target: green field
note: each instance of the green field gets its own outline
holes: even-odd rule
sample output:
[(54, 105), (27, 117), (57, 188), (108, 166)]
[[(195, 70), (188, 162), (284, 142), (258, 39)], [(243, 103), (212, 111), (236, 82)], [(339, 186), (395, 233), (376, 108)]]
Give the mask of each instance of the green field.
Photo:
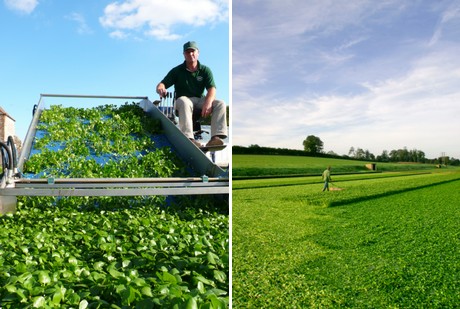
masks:
[[(369, 161), (370, 162), (356, 160), (336, 159), (315, 157), (301, 156), (262, 155), (232, 155), (232, 162), (233, 165), (232, 172), (234, 179), (245, 177), (258, 177), (269, 176), (292, 175), (306, 175), (319, 174), (329, 165), (333, 166), (334, 172), (339, 173), (346, 173), (369, 172), (365, 165), (368, 163), (376, 163)], [(419, 170), (433, 169), (436, 166), (432, 164), (417, 164), (383, 163), (377, 162), (377, 171), (396, 171)]]
[[(322, 184), (318, 176), (233, 181), (232, 206), (232, 303), (235, 308), (456, 308), (460, 302), (460, 232), (457, 225), (460, 220), (460, 170), (452, 168), (415, 172), (410, 165), (407, 172), (377, 173), (334, 176), (334, 187), (344, 189), (340, 191), (321, 192)], [(321, 164), (333, 165), (334, 170), (347, 169), (337, 161), (327, 162)], [(243, 156), (232, 162), (239, 168), (238, 162), (249, 161)]]

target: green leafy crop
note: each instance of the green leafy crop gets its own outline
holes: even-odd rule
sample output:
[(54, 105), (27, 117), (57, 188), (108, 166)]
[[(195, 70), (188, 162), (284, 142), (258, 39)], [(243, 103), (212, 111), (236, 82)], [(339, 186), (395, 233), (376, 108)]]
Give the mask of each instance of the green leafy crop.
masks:
[[(229, 242), (228, 201), (207, 196), (181, 197), (170, 201), (161, 196), (143, 197), (18, 197), (18, 213), (0, 216), (0, 308), (227, 308), (229, 284)], [(39, 150), (30, 159), (24, 172), (61, 177), (169, 177), (173, 175), (185, 176), (182, 164), (168, 147), (157, 147), (150, 137), (159, 132), (159, 124), (147, 118), (136, 105), (125, 105), (119, 108), (107, 106), (90, 109), (77, 109), (54, 106), (43, 112), (39, 129), (47, 132), (41, 137), (36, 139), (34, 147)]]
[(361, 175), (332, 176), (334, 181), (331, 186), (342, 190), (321, 192), (323, 185), (319, 176), (304, 178), (301, 182), (298, 178), (264, 180), (265, 186), (256, 186), (257, 180), (233, 181), (232, 206), (233, 215), (232, 220), (232, 304), (234, 308), (456, 308), (460, 302), (459, 268), (460, 248), (460, 235), (458, 227), (460, 220), (459, 202), (460, 198), (460, 174), (457, 168), (444, 171), (420, 174), (408, 173)]
[(43, 110), (37, 130), (43, 134), (34, 141), (34, 149), (38, 151), (25, 164), (24, 173), (40, 174), (44, 177), (50, 176), (59, 177), (170, 177), (176, 172), (185, 173), (183, 164), (168, 147), (157, 147), (151, 137), (162, 132), (159, 121), (149, 118), (137, 104), (126, 104), (118, 108), (112, 104), (89, 109), (63, 107), (59, 105), (54, 105), (48, 110)]

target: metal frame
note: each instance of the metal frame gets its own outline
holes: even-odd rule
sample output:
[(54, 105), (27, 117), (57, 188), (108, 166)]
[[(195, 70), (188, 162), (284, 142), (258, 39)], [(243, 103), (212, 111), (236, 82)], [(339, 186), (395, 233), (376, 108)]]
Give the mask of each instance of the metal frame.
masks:
[(189, 140), (171, 120), (160, 109), (156, 107), (149, 100), (143, 100), (141, 104), (146, 112), (152, 117), (161, 121), (162, 127), (168, 139), (174, 146), (180, 157), (202, 175), (207, 175), (213, 177), (228, 177), (229, 173), (217, 165), (208, 158), (205, 153)]
[(206, 178), (201, 178), (97, 178), (91, 179), (87, 178), (59, 179), (21, 179), (16, 182), (14, 187), (0, 189), (0, 196), (126, 196), (149, 195), (190, 195), (213, 194), (229, 194), (229, 182), (225, 180), (217, 178)]
[(22, 178), (9, 181), (9, 185), (0, 189), (0, 196), (126, 196), (149, 195), (190, 195), (213, 194), (229, 194), (229, 182), (228, 173), (215, 164), (197, 147), (156, 107), (145, 96), (118, 96), (84, 95), (46, 94), (41, 94), (40, 99), (34, 110), (34, 114), (25, 139), (22, 151), (18, 160), (18, 167), (21, 171), (25, 161), (29, 157), (41, 114), (44, 109), (43, 97), (80, 98), (109, 99), (120, 99), (141, 100), (140, 105), (149, 116), (160, 120), (166, 136), (173, 145), (181, 158), (204, 176), (200, 177), (176, 178), (88, 178), (32, 179)]

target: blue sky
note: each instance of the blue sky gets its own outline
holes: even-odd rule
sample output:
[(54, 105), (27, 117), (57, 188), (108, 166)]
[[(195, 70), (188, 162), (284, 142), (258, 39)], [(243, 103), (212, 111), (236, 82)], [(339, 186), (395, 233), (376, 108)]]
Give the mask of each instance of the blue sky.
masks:
[(378, 156), (384, 151), (403, 148), (423, 150), (428, 158), (439, 157), (443, 151), (450, 157), (460, 158), (460, 56), (460, 1), (396, 0), (375, 1), (367, 0), (300, 0), (274, 1), (250, 0), (233, 2), (232, 26), (233, 46), (232, 54), (233, 72), (232, 86), (233, 92), (233, 144), (247, 146), (254, 144), (261, 146), (302, 149), (302, 141), (309, 135), (318, 136), (324, 143), (324, 150), (347, 155), (350, 147), (366, 149)]
[[(31, 118), (33, 105), (38, 103), (41, 93), (132, 96), (147, 96), (152, 100), (156, 99), (155, 86), (171, 68), (183, 61), (182, 46), (186, 41), (196, 40), (200, 48), (200, 61), (212, 68), (217, 85), (217, 97), (229, 103), (230, 66), (229, 11), (228, 0), (196, 0), (192, 2), (187, 0), (164, 1), (160, 0), (85, 0), (73, 1), (51, 0), (0, 0), (0, 104), (16, 121), (16, 135), (24, 140)], [(59, 104), (77, 106), (89, 106), (119, 102), (111, 101), (87, 100), (82, 101), (51, 99), (47, 98), (47, 104)]]

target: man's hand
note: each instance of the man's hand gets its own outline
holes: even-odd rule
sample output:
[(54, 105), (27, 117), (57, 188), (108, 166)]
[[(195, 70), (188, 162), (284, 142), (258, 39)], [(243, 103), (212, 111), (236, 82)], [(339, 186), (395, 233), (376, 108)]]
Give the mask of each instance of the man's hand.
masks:
[(206, 117), (210, 115), (211, 115), (212, 111), (212, 101), (206, 100), (203, 105), (202, 107), (202, 111), (201, 115), (202, 117)]
[(202, 112), (201, 116), (204, 117), (211, 115), (212, 111), (212, 104), (215, 98), (216, 93), (216, 89), (214, 87), (210, 87), (212, 88), (207, 89), (207, 93), (206, 96), (205, 101), (202, 107)]
[(166, 97), (167, 91), (164, 84), (163, 83), (159, 83), (156, 88), (157, 95), (158, 93), (162, 99), (163, 98)]

